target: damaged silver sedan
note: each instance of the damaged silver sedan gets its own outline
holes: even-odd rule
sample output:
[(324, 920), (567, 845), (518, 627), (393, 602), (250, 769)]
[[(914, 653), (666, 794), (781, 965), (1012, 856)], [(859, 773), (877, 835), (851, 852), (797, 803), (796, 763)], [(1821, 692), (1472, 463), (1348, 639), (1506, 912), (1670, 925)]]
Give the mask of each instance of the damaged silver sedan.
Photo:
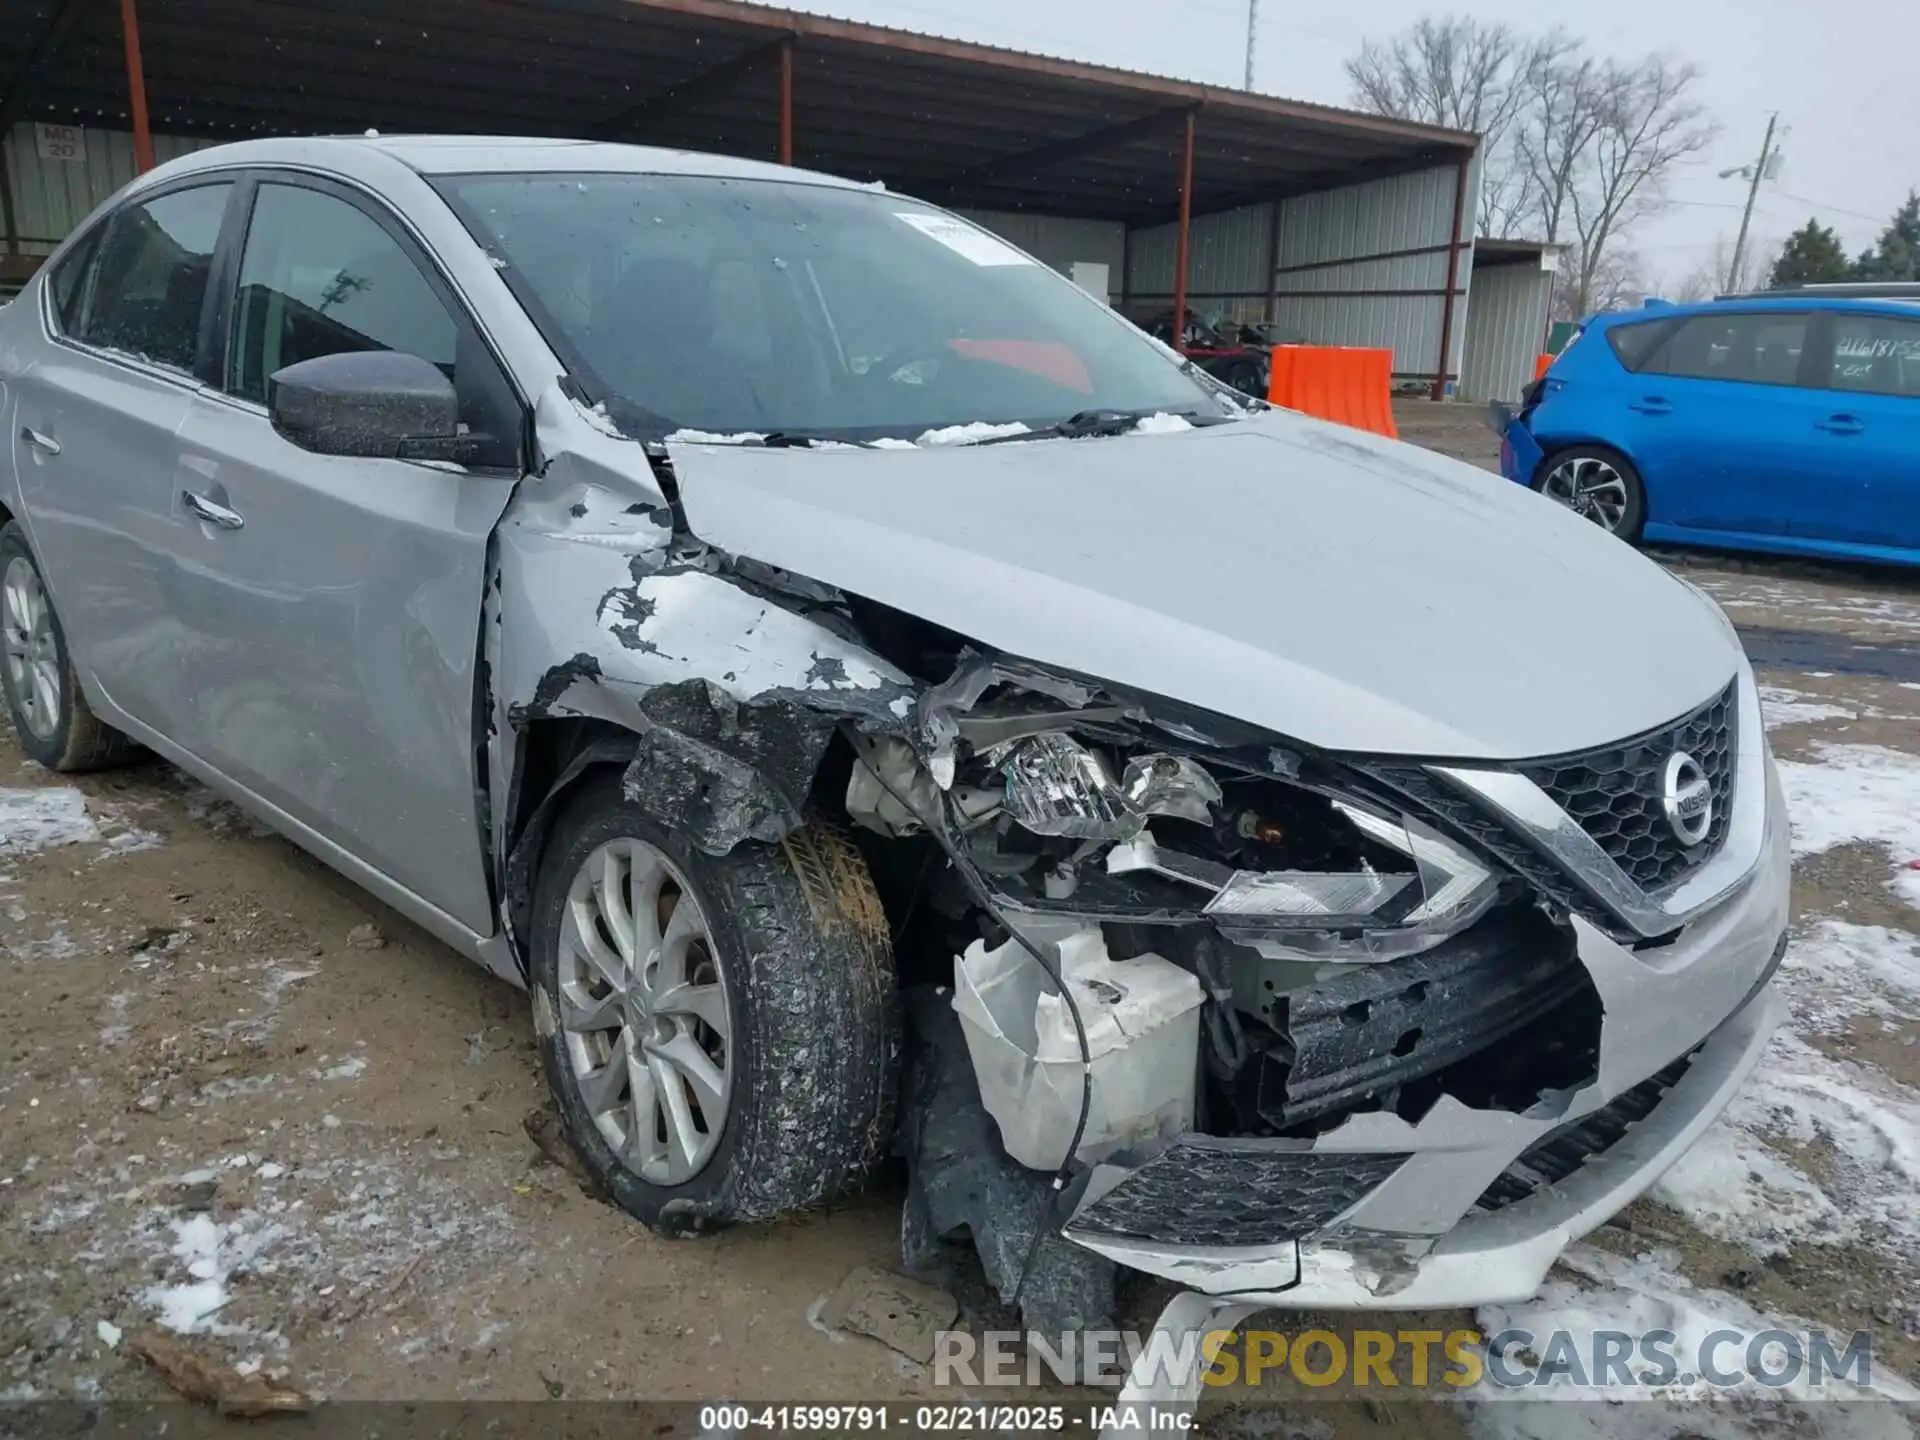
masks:
[[(366, 138), (221, 146), (160, 167), (95, 215), (0, 320), (5, 699), (28, 752), (57, 769), (106, 763), (139, 741), (220, 789), (452, 945), (526, 988), (553, 1095), (576, 1148), (622, 1206), (663, 1233), (700, 1231), (822, 1203), (904, 1156), (908, 1263), (971, 1243), (1001, 1293), (1046, 1332), (1106, 1323), (1118, 1266), (1177, 1281), (1183, 1325), (1265, 1304), (1406, 1309), (1528, 1296), (1563, 1246), (1642, 1192), (1723, 1108), (1769, 1036), (1787, 915), (1787, 827), (1747, 663), (1713, 602), (1560, 508), (1464, 465), (1237, 397), (996, 236), (889, 192), (748, 162), (583, 143)], [(1608, 596), (1607, 625), (1570, 624), (1563, 597)]]

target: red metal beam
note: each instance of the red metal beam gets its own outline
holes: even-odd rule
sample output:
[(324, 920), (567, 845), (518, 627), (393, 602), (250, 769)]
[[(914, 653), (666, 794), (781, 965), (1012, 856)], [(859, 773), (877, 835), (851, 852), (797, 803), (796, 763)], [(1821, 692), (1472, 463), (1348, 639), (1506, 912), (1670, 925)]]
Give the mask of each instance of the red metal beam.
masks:
[(793, 113), (794, 72), (793, 61), (793, 40), (789, 37), (780, 42), (779, 62), (779, 163), (789, 166), (793, 164), (794, 144)]
[(1186, 353), (1185, 323), (1189, 254), (1189, 241), (1194, 165), (1196, 117), (1191, 110), (1185, 115), (1180, 200), (1176, 243), (1174, 304), (1173, 308), (1174, 346), (1182, 354)]
[(143, 173), (153, 168), (155, 161), (148, 117), (147, 99), (136, 11), (136, 0), (121, 0), (120, 6), (129, 94), (129, 104), (137, 173)]
[(1430, 397), (1435, 401), (1445, 400), (1451, 349), (1456, 290), (1462, 242), (1460, 233), (1468, 184), (1469, 162), (1463, 159), (1458, 165), (1452, 218), (1452, 229), (1449, 237), (1447, 267), (1436, 377)]

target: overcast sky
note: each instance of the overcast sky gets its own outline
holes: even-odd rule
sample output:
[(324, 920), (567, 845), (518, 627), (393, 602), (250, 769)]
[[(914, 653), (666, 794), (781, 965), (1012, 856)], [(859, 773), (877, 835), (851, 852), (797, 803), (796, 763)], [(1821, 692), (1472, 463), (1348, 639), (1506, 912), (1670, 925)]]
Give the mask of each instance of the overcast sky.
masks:
[[(1604, 51), (1628, 57), (1661, 46), (1697, 63), (1704, 72), (1700, 96), (1723, 130), (1706, 158), (1675, 174), (1670, 212), (1637, 228), (1629, 239), (1653, 279), (1684, 276), (1737, 230), (1745, 183), (1716, 173), (1757, 157), (1769, 110), (1791, 128), (1778, 181), (1763, 184), (1753, 226), (1757, 236), (1776, 242), (1813, 214), (1839, 231), (1851, 254), (1871, 243), (1910, 188), (1920, 186), (1920, 125), (1915, 122), (1913, 75), (1920, 62), (1920, 6), (1861, 0), (1616, 0), (1600, 7), (1563, 0), (1480, 0), (1468, 5), (1402, 0), (1260, 0), (1255, 88), (1291, 98), (1336, 104), (1351, 100), (1341, 63), (1365, 38), (1389, 36), (1423, 15), (1458, 10), (1534, 32), (1560, 24)], [(1237, 87), (1243, 74), (1247, 0), (787, 0), (805, 10)]]

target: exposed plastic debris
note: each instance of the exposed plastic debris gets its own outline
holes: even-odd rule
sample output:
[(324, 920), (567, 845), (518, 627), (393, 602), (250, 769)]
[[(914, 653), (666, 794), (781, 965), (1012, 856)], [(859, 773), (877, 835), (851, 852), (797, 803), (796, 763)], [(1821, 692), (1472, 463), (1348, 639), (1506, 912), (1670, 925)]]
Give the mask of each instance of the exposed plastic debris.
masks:
[[(1091, 1069), (1091, 1103), (1076, 1159), (1089, 1162), (1125, 1147), (1149, 1146), (1184, 1132), (1193, 1124), (1201, 988), (1196, 975), (1154, 954), (1113, 962), (1099, 927), (1088, 925), (1058, 940), (1056, 966), (1078, 1009)], [(962, 1021), (985, 1107), (997, 1122), (1006, 1152), (1025, 1166), (1056, 1170), (1067, 1157), (1081, 1108), (1083, 1070), (1078, 1033), (1068, 1005), (1024, 946), (1011, 940), (993, 949), (978, 941), (958, 960), (953, 1006)]]
[[(909, 1187), (902, 1218), (902, 1256), (910, 1271), (948, 1276), (965, 1266), (956, 1253), (963, 1243), (975, 1250), (987, 1279), (1003, 1303), (1011, 1303), (1019, 1289), (1022, 1320), (1028, 1328), (1049, 1335), (1111, 1326), (1116, 1268), (1106, 1259), (1053, 1234), (1061, 1218), (1050, 1202), (1050, 1177), (1014, 1162), (1002, 1148), (995, 1123), (983, 1106), (965, 1038), (946, 992), (918, 986), (905, 994), (909, 1048), (899, 1144), (909, 1167)], [(1047, 1230), (1035, 1246), (1036, 1227)]]
[(821, 1304), (816, 1318), (827, 1328), (866, 1336), (881, 1342), (920, 1365), (933, 1361), (937, 1334), (952, 1327), (959, 1314), (959, 1306), (951, 1294), (908, 1278), (863, 1265), (852, 1272)]

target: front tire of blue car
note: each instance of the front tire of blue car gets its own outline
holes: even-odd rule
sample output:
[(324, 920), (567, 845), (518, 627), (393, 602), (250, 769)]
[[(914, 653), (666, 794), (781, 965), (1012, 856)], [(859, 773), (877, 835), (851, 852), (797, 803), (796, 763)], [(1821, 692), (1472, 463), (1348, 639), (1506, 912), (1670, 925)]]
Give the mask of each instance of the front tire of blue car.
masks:
[(1536, 469), (1532, 488), (1603, 529), (1631, 543), (1639, 540), (1646, 514), (1645, 487), (1636, 469), (1627, 458), (1609, 447), (1583, 444), (1563, 448), (1548, 455)]

